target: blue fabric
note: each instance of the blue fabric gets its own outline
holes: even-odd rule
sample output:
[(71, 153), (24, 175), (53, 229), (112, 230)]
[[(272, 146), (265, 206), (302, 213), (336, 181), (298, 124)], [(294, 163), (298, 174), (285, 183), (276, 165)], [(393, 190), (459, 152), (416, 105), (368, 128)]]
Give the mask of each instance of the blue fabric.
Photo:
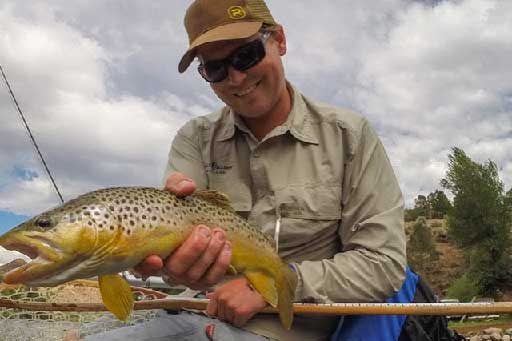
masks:
[[(407, 315), (348, 315), (342, 319), (330, 341), (394, 341), (398, 340), (403, 325), (406, 319)], [(418, 276), (407, 266), (406, 273), (406, 277), (400, 290), (394, 295), (385, 301), (387, 303), (411, 303), (414, 298), (418, 281)]]

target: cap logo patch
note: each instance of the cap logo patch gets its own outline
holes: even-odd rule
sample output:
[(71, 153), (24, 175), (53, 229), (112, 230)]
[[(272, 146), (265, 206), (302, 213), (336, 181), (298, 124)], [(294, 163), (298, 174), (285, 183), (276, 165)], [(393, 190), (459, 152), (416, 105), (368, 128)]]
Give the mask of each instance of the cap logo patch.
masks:
[(240, 6), (232, 6), (228, 8), (228, 14), (230, 18), (236, 20), (245, 18), (247, 14), (246, 13), (244, 9)]

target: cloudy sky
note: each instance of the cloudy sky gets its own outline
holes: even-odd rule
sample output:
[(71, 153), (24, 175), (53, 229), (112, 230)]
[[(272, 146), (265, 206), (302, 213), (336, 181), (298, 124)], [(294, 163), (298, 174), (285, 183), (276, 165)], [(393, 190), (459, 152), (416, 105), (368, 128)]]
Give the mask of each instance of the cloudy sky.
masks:
[[(453, 146), (461, 147), (474, 161), (494, 160), (498, 165), (507, 190), (512, 184), (512, 0), (447, 0), (443, 1), (383, 0), (267, 1), (275, 17), (286, 28), (288, 52), (284, 59), (288, 79), (307, 95), (318, 100), (356, 110), (367, 116), (382, 138), (395, 169), (408, 205), (412, 205), (414, 198), (440, 188), (439, 181), (445, 174), (448, 154)], [(161, 1), (111, 0), (66, 0), (28, 1), (2, 0), (0, 4), (0, 61), (65, 200), (95, 188), (118, 185), (160, 185), (170, 143), (176, 131), (186, 120), (219, 108), (221, 104), (194, 69), (182, 75), (177, 72), (177, 63), (188, 43), (181, 19), (190, 0)], [(59, 202), (31, 144), (4, 84), (0, 83), (0, 231)]]

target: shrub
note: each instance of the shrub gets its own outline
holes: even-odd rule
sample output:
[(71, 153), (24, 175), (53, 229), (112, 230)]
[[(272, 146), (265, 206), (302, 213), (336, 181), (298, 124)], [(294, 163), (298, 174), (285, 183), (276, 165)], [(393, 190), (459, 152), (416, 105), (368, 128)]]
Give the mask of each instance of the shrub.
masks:
[(453, 282), (447, 291), (447, 298), (456, 298), (460, 300), (458, 301), (465, 302), (469, 302), (473, 297), (477, 296), (479, 292), (479, 288), (477, 284), (466, 275), (468, 274), (465, 274)]

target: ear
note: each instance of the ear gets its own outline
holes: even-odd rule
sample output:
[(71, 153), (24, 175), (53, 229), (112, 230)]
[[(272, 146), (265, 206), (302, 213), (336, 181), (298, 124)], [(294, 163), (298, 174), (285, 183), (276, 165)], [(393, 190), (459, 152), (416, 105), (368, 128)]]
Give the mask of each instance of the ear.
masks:
[(274, 38), (278, 44), (278, 51), (280, 55), (280, 56), (284, 56), (286, 53), (287, 49), (286, 42), (286, 38), (283, 27), (279, 26), (274, 32)]

